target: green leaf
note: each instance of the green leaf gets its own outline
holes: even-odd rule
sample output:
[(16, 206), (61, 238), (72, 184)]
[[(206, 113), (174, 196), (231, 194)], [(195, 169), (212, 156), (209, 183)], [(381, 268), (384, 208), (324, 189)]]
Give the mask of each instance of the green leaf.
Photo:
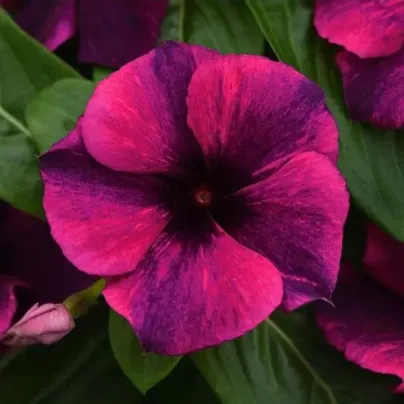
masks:
[(41, 204), (42, 192), (37, 159), (34, 146), (31, 142), (31, 134), (25, 122), (24, 114), (26, 106), (39, 91), (60, 79), (71, 77), (80, 77), (76, 72), (41, 45), (24, 33), (12, 20), (1, 7), (0, 10), (0, 140), (1, 144), (0, 155), (0, 199), (4, 200), (18, 208), (39, 217), (43, 215)]
[(163, 379), (175, 368), (181, 357), (157, 355), (152, 353), (145, 353), (138, 341), (129, 323), (121, 316), (111, 310), (109, 328), (110, 342), (115, 356), (123, 371), (127, 376), (143, 394)]
[(42, 203), (42, 185), (39, 172), (39, 163), (35, 154), (35, 150), (33, 145), (25, 135), (20, 133), (9, 136), (0, 136), (0, 198), (6, 201), (21, 210), (26, 211), (39, 217), (43, 216)]
[(295, 67), (308, 77), (321, 85), (325, 90), (329, 107), (337, 121), (340, 132), (340, 150), (339, 165), (347, 181), (349, 189), (356, 203), (378, 224), (400, 240), (404, 242), (404, 189), (402, 185), (404, 174), (404, 137), (400, 131), (389, 131), (377, 129), (365, 124), (350, 121), (344, 103), (340, 76), (334, 61), (334, 49), (317, 35), (312, 25), (313, 0), (245, 0), (253, 13), (264, 34), (280, 60)]
[(0, 105), (18, 120), (23, 121), (25, 107), (37, 92), (55, 82), (64, 78), (80, 78), (80, 75), (61, 60), (36, 41), (23, 32), (12, 20), (1, 7), (0, 9), (0, 53), (1, 57), (0, 72)]
[(262, 54), (264, 49), (264, 37), (256, 23), (254, 18), (246, 5), (243, 1), (225, 0), (176, 0), (171, 2), (171, 4), (168, 15), (163, 23), (160, 40), (178, 40), (193, 44), (197, 44), (212, 48), (224, 53), (237, 53)]
[(93, 80), (96, 84), (97, 83), (109, 76), (109, 75), (115, 71), (113, 69), (100, 66), (94, 66), (93, 69)]
[(253, 331), (238, 339), (192, 355), (192, 359), (213, 389), (224, 404), (260, 404), (265, 403), (288, 404), (387, 404), (392, 397), (386, 385), (392, 379), (373, 374), (345, 361), (341, 354), (333, 350), (324, 340), (316, 328), (314, 320), (307, 311), (297, 311), (292, 315), (276, 313)]
[(126, 378), (116, 362), (109, 345), (107, 331), (108, 309), (101, 305), (92, 309), (87, 316), (78, 320), (74, 331), (59, 342), (51, 346), (33, 346), (19, 353), (3, 358), (0, 362), (0, 380), (1, 402), (5, 404), (59, 404), (86, 403), (109, 404), (113, 403), (126, 404), (142, 403), (142, 395)]
[(94, 90), (94, 83), (81, 79), (66, 79), (57, 82), (40, 92), (29, 104), (26, 110), (26, 122), (39, 151), (41, 153), (46, 151), (55, 143), (68, 134), (74, 127), (79, 116), (83, 113), (88, 100)]

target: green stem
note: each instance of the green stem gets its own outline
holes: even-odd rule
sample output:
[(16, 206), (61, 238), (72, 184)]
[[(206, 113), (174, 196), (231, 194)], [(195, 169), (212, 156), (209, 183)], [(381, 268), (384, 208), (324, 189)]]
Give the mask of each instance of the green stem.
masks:
[(31, 134), (28, 128), (10, 114), (3, 108), (0, 105), (0, 117), (2, 117), (13, 126), (19, 130), (19, 131), (28, 136), (31, 137)]
[(290, 338), (270, 319), (266, 319), (265, 322), (282, 338), (292, 351), (306, 368), (318, 385), (321, 386), (326, 393), (329, 398), (331, 404), (338, 404), (338, 403), (331, 389), (328, 385), (317, 373), (311, 366), (310, 364), (300, 352)]

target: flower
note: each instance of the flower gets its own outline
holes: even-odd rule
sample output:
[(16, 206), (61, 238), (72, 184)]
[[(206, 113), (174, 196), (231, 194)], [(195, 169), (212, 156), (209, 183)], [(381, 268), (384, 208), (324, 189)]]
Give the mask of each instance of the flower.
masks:
[(318, 307), (317, 317), (319, 325), (323, 328), (329, 341), (345, 354), (348, 359), (367, 369), (380, 373), (398, 375), (403, 381), (395, 390), (404, 394), (404, 326), (402, 314), (404, 310), (404, 272), (403, 268), (404, 252), (404, 244), (393, 239), (373, 224), (368, 227), (368, 239), (363, 263), (365, 272), (360, 272), (348, 264), (343, 264), (334, 297), (335, 308), (322, 305)]
[(52, 51), (71, 38), (78, 32), (80, 43), (79, 60), (86, 63), (94, 63), (110, 67), (118, 67), (143, 54), (150, 50), (155, 44), (159, 34), (160, 25), (166, 13), (169, 0), (56, 0), (0, 0), (0, 4), (13, 15), (16, 21), (24, 30), (37, 39)]
[(10, 207), (3, 202), (0, 202), (0, 338), (18, 318), (35, 303), (61, 302), (72, 294), (87, 287), (94, 281), (93, 277), (86, 275), (72, 266), (62, 254), (59, 248), (50, 235), (49, 228), (46, 223)]
[(338, 52), (336, 60), (342, 75), (346, 104), (353, 119), (365, 121), (387, 128), (399, 128), (404, 127), (404, 90), (401, 86), (404, 81), (404, 1), (398, 0), (316, 0), (314, 24), (320, 36), (327, 39), (332, 43), (343, 46), (345, 50)]
[(30, 308), (28, 312), (1, 337), (0, 341), (7, 346), (24, 346), (41, 343), (47, 345), (52, 344), (58, 341), (70, 332), (75, 326), (74, 321), (69, 312), (63, 304), (48, 304), (40, 305), (36, 304)]
[(340, 260), (342, 231), (348, 208), (348, 196), (345, 183), (336, 167), (338, 136), (336, 126), (324, 103), (323, 93), (316, 85), (288, 66), (259, 56), (223, 55), (201, 47), (167, 41), (149, 53), (126, 65), (99, 84), (74, 130), (41, 157), (41, 170), (45, 188), (44, 207), (54, 236), (68, 259), (85, 272), (105, 277), (107, 281), (103, 294), (110, 306), (129, 321), (146, 350), (172, 355), (198, 350), (240, 336), (260, 323), (281, 303), (289, 310), (313, 300), (330, 298), (335, 285)]

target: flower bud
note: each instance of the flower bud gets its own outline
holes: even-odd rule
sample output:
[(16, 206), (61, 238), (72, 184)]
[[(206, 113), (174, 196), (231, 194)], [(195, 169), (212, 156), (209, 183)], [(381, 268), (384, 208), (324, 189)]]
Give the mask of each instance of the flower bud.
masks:
[(1, 342), (8, 346), (23, 346), (35, 344), (43, 344), (48, 345), (57, 342), (72, 330), (75, 325), (72, 317), (66, 307), (61, 304), (53, 304), (50, 303), (42, 305), (36, 304), (28, 310), (26, 314), (5, 333)]

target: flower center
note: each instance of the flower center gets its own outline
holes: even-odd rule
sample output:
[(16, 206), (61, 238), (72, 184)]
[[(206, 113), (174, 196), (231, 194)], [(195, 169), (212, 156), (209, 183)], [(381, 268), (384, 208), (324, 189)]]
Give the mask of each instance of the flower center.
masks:
[(209, 187), (205, 186), (200, 186), (193, 191), (193, 197), (196, 204), (201, 207), (208, 207), (212, 205), (213, 197), (213, 193), (211, 189)]

